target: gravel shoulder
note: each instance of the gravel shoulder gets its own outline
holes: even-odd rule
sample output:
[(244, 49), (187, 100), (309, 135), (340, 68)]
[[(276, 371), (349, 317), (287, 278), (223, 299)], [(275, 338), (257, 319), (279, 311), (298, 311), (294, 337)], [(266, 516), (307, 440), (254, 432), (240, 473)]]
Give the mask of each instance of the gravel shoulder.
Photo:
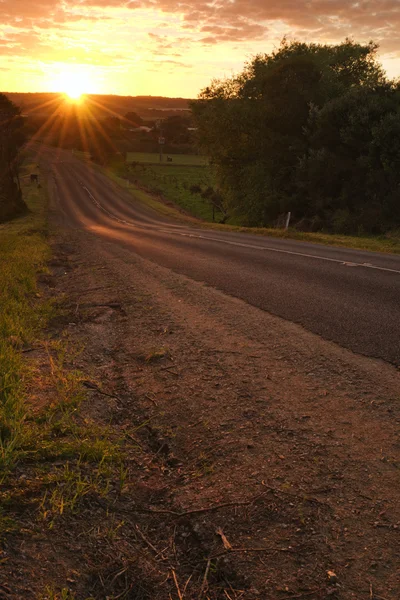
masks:
[[(382, 362), (355, 355), (292, 324), (139, 257), (132, 252), (87, 233), (63, 227), (54, 212), (53, 252), (57, 267), (52, 269), (48, 293), (64, 299), (63, 334), (76, 346), (85, 347), (74, 365), (97, 384), (88, 389), (82, 415), (119, 433), (132, 432), (136, 448), (128, 456), (124, 492), (111, 500), (102, 500), (68, 521), (68, 530), (43, 533), (34, 541), (24, 542), (25, 562), (15, 554), (13, 571), (17, 590), (29, 564), (26, 556), (42, 556), (42, 574), (31, 575), (33, 589), (57, 567), (53, 580), (60, 588), (65, 585), (79, 598), (210, 599), (273, 600), (283, 598), (394, 600), (400, 597), (399, 560), (400, 507), (399, 370)], [(112, 540), (93, 536), (93, 532), (110, 514), (118, 531)]]

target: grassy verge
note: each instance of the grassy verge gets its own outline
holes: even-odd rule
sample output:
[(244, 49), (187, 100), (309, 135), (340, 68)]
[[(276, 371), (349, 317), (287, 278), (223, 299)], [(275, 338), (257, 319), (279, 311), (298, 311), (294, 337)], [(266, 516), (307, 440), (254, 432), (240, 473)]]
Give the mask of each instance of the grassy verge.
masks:
[(39, 294), (36, 284), (37, 273), (45, 268), (45, 263), (49, 256), (49, 249), (46, 239), (46, 199), (43, 190), (25, 184), (24, 195), (30, 211), (28, 215), (13, 222), (0, 226), (0, 255), (1, 259), (0, 278), (0, 455), (0, 482), (4, 479), (5, 475), (13, 468), (19, 457), (24, 438), (24, 421), (26, 412), (24, 400), (24, 391), (27, 375), (24, 364), (22, 351), (33, 342), (46, 322), (51, 310), (49, 304), (40, 302), (38, 298)]
[[(286, 231), (282, 229), (245, 227), (236, 225), (214, 223), (206, 222), (182, 213), (177, 209), (160, 201), (156, 196), (131, 184), (128, 188), (134, 199), (139, 201), (160, 213), (182, 223), (204, 229), (245, 233), (284, 239), (290, 239), (318, 244), (377, 252), (400, 254), (400, 235), (372, 236), (352, 236), (333, 234), (303, 232), (292, 229)], [(110, 169), (101, 169), (108, 177), (122, 187), (127, 188), (127, 181), (117, 174), (116, 170)]]
[[(69, 530), (66, 517), (79, 514), (83, 506), (110, 496), (118, 497), (124, 486), (126, 474), (123, 461), (123, 445), (126, 440), (106, 426), (99, 424), (81, 413), (80, 408), (85, 396), (83, 383), (87, 378), (74, 367), (79, 351), (70, 343), (66, 334), (53, 323), (60, 322), (65, 311), (59, 299), (50, 301), (37, 283), (39, 273), (49, 275), (46, 264), (51, 256), (47, 236), (47, 205), (46, 190), (25, 182), (23, 192), (30, 212), (25, 216), (0, 226), (0, 566), (16, 559), (11, 550), (14, 538), (22, 541), (28, 549), (31, 538), (41, 532), (42, 537)], [(44, 598), (73, 598), (66, 589), (61, 592), (52, 591), (54, 581), (44, 581), (42, 588), (46, 592), (38, 597)], [(39, 566), (28, 550), (24, 561), (31, 561), (33, 571)], [(45, 332), (51, 320), (52, 337)]]

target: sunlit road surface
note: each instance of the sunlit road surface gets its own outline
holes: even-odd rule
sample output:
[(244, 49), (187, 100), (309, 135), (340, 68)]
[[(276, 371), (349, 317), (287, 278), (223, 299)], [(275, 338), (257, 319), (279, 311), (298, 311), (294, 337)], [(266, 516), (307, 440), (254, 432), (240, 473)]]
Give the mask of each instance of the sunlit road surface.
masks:
[(158, 214), (135, 199), (130, 192), (119, 187), (95, 169), (64, 151), (41, 149), (38, 161), (50, 169), (54, 201), (65, 225), (86, 230), (115, 244), (124, 246), (143, 257), (191, 278), (205, 283), (271, 313), (298, 324), (328, 340), (333, 341), (357, 353), (377, 357), (400, 366), (400, 256), (343, 249), (247, 234), (198, 229), (176, 223)]

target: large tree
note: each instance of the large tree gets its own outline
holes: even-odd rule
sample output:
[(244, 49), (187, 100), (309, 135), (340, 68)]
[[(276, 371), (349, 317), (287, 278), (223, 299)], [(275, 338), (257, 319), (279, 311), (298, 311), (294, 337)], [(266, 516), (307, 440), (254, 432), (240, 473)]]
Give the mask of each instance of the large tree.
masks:
[(19, 108), (7, 98), (5, 94), (0, 94), (0, 222), (11, 218), (23, 212), (26, 208), (25, 204), (23, 200), (18, 177), (20, 151), (25, 141), (23, 129), (23, 119)]
[[(282, 213), (291, 210), (297, 220), (318, 217), (322, 226), (331, 227), (335, 221), (335, 211), (341, 209), (339, 198), (344, 192), (349, 196), (351, 187), (357, 185), (355, 176), (347, 186), (338, 186), (337, 175), (343, 175), (343, 165), (346, 161), (347, 177), (359, 157), (361, 164), (373, 137), (380, 135), (381, 142), (375, 142), (375, 154), (387, 146), (390, 127), (384, 120), (396, 120), (396, 99), (395, 86), (387, 82), (383, 71), (376, 59), (377, 46), (372, 43), (363, 46), (349, 40), (334, 46), (284, 41), (278, 50), (272, 54), (257, 55), (239, 75), (225, 80), (217, 80), (201, 92), (199, 99), (192, 104), (201, 143), (215, 166), (220, 188), (231, 208), (251, 225), (271, 225)], [(329, 197), (325, 193), (326, 206), (317, 205), (316, 195), (321, 191), (311, 187), (319, 180), (321, 186), (327, 177), (332, 183)], [(368, 170), (381, 170), (372, 177), (375, 188), (388, 164), (370, 157)], [(339, 134), (339, 125), (344, 135), (353, 136), (352, 142), (339, 146), (336, 139)], [(390, 156), (390, 172), (393, 180), (395, 170), (393, 166), (398, 156), (395, 150), (395, 157)], [(359, 104), (365, 101), (371, 110), (363, 117)], [(362, 124), (363, 118), (367, 120), (368, 136)], [(393, 197), (390, 204), (397, 204)], [(363, 177), (359, 168), (358, 177)]]
[(381, 233), (400, 226), (400, 89), (395, 85), (389, 83), (372, 88), (361, 87), (353, 89), (327, 103), (321, 108), (313, 108), (306, 131), (309, 143), (307, 151), (300, 161), (297, 175), (303, 211), (306, 217), (313, 218), (340, 233), (362, 232)]

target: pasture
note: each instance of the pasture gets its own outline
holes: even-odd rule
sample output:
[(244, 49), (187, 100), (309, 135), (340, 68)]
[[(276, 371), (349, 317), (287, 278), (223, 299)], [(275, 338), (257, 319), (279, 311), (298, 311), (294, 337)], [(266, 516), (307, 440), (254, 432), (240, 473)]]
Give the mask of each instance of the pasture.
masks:
[[(209, 166), (202, 168), (192, 165), (169, 167), (163, 165), (151, 164), (138, 164), (129, 167), (130, 179), (147, 190), (154, 195), (161, 196), (179, 206), (187, 212), (194, 216), (208, 221), (212, 221), (212, 206), (209, 200), (202, 197), (202, 193), (210, 187), (215, 187), (215, 181), (213, 173)], [(218, 213), (215, 218), (218, 220)]]
[[(209, 160), (206, 156), (183, 154), (172, 154), (164, 153), (162, 164), (160, 162), (158, 153), (132, 152), (128, 152), (126, 156), (126, 161), (129, 163), (152, 164), (158, 164), (171, 166), (172, 165), (188, 165), (200, 167), (200, 166), (204, 167), (209, 164)], [(167, 160), (168, 155), (172, 160), (172, 162)]]

